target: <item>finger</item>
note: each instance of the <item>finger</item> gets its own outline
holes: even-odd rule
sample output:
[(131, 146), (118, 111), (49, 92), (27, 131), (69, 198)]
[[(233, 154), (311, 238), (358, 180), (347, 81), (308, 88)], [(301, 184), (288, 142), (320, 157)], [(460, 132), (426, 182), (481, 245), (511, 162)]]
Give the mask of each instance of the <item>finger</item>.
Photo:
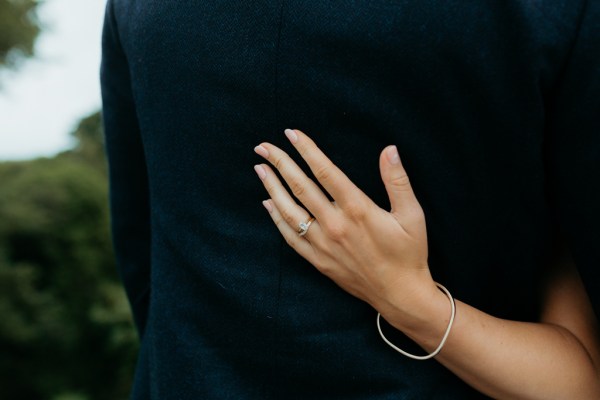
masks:
[(309, 213), (303, 208), (298, 205), (291, 196), (281, 182), (273, 170), (265, 164), (255, 165), (255, 170), (274, 203), (285, 222), (293, 229), (297, 232), (299, 228), (299, 223), (306, 222), (310, 219)]
[[(316, 254), (309, 241), (299, 235), (286, 221), (277, 207), (272, 200), (266, 200), (262, 203), (269, 213), (273, 221), (285, 240), (287, 244), (308, 261), (314, 265), (316, 261)], [(316, 222), (312, 223), (308, 231), (313, 230), (313, 232), (318, 229)]]
[(380, 172), (389, 197), (392, 213), (402, 214), (412, 210), (416, 207), (420, 207), (412, 188), (407, 174), (401, 162), (396, 146), (388, 146), (382, 152), (380, 156)]
[(307, 163), (315, 177), (336, 202), (343, 208), (349, 204), (355, 204), (357, 200), (364, 199), (364, 194), (316, 145), (312, 139), (299, 130), (286, 129), (285, 134), (301, 156)]
[(279, 172), (290, 188), (293, 194), (316, 218), (323, 219), (327, 218), (329, 213), (333, 211), (334, 207), (329, 200), (313, 180), (308, 177), (302, 170), (289, 156), (286, 152), (271, 144), (267, 143), (263, 143), (255, 148), (255, 152), (263, 157), (271, 163)]

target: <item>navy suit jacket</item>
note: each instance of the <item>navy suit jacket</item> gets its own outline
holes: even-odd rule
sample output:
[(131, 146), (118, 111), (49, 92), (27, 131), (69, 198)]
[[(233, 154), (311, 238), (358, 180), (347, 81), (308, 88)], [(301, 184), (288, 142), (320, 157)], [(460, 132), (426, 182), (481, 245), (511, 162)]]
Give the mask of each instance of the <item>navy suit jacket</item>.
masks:
[[(103, 40), (102, 83), (107, 154), (109, 158), (113, 236), (118, 263), (142, 342), (132, 397), (136, 399), (484, 399), (435, 361), (419, 362), (404, 358), (383, 343), (375, 328), (375, 310), (338, 288), (286, 245), (260, 203), (267, 195), (251, 167), (260, 161), (252, 147), (267, 140), (293, 153), (283, 134), (284, 128), (299, 128), (309, 134), (343, 171), (381, 207), (390, 207), (378, 170), (378, 155), (387, 144), (396, 144), (427, 218), (432, 277), (447, 286), (457, 298), (497, 317), (534, 322), (538, 318), (541, 288), (559, 230), (564, 235), (598, 313), (600, 306), (600, 118), (600, 2), (596, 0), (205, 0), (108, 0)], [(412, 343), (399, 335), (393, 339), (409, 349)]]

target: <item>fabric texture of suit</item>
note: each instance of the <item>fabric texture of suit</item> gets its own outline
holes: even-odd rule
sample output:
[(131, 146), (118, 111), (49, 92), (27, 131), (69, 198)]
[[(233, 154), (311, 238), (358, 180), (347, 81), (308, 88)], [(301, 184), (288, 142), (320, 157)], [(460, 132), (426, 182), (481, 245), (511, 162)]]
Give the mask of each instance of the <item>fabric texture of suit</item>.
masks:
[[(107, 151), (110, 168), (112, 226), (117, 259), (142, 342), (132, 399), (485, 399), (436, 362), (418, 362), (403, 357), (384, 344), (376, 331), (374, 310), (337, 287), (287, 246), (260, 203), (267, 195), (251, 167), (261, 161), (252, 151), (261, 141), (269, 141), (295, 154), (283, 135), (284, 128), (298, 128), (309, 134), (343, 171), (381, 207), (390, 208), (378, 169), (378, 155), (387, 144), (396, 144), (426, 215), (432, 275), (459, 299), (497, 317), (534, 322), (538, 318), (541, 287), (558, 232), (565, 237), (596, 309), (600, 313), (600, 178), (600, 2), (596, 0), (396, 0), (285, 0), (269, 1), (239, 0), (108, 0), (104, 32), (101, 74)], [(392, 339), (408, 349), (413, 345), (399, 334)]]

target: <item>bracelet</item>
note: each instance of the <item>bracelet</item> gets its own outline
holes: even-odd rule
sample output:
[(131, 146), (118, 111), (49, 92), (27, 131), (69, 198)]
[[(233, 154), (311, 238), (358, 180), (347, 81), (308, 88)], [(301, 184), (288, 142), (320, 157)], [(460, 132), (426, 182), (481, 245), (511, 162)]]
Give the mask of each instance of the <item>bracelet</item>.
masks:
[(448, 337), (452, 327), (455, 318), (456, 310), (455, 302), (452, 296), (448, 290), (442, 285), (436, 282), (436, 284), (440, 290), (444, 292), (450, 301), (451, 307), (451, 314), (449, 322), (444, 335), (438, 347), (431, 353), (427, 355), (423, 356), (419, 356), (411, 354), (399, 348), (389, 341), (384, 335), (381, 328), (380, 321), (381, 315), (379, 312), (377, 315), (377, 327), (381, 337), (385, 342), (395, 350), (407, 357), (417, 360), (427, 360), (432, 358), (436, 356), (442, 349)]

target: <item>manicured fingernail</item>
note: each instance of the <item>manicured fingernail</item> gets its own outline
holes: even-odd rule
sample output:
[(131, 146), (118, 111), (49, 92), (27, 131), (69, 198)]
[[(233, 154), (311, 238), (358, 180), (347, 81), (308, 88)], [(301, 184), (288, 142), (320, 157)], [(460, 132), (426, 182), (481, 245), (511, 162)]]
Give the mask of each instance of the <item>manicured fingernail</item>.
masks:
[(268, 158), (269, 157), (269, 153), (267, 149), (261, 145), (254, 147), (255, 154), (256, 153), (264, 158)]
[(387, 153), (388, 161), (392, 164), (398, 164), (400, 161), (399, 155), (396, 146), (392, 146), (388, 148)]
[(297, 142), (298, 138), (298, 137), (295, 131), (291, 129), (285, 129), (284, 132), (287, 137), (293, 144)]
[(266, 177), (266, 170), (260, 165), (255, 165), (254, 167), (255, 171), (261, 180), (264, 180)]
[(273, 210), (272, 206), (268, 200), (266, 200), (262, 202), (263, 205), (268, 212), (271, 213)]

